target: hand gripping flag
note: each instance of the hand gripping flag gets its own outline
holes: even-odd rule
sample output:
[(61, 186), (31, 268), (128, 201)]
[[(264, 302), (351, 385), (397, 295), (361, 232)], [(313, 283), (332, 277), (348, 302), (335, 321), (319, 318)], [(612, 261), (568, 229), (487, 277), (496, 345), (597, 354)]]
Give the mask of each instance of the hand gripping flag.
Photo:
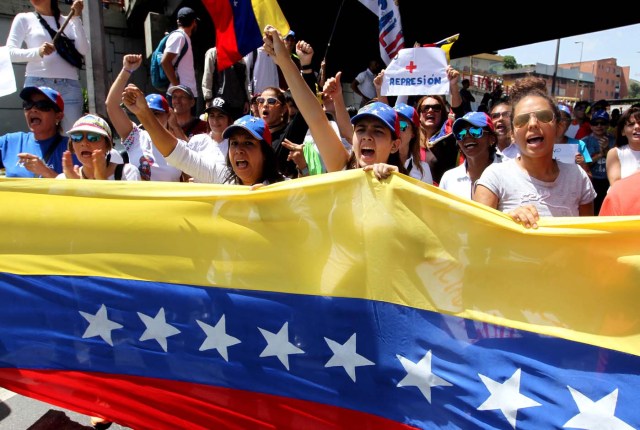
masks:
[(218, 69), (222, 70), (229, 67), (246, 55), (263, 44), (262, 35), (264, 29), (268, 24), (274, 27), (283, 35), (290, 31), (289, 25), (276, 0), (202, 0), (215, 25)]
[(640, 429), (640, 327), (637, 308), (640, 296), (640, 217), (542, 219), (538, 230), (526, 230), (505, 215), (396, 173), (381, 183), (369, 172), (353, 170), (282, 182), (253, 191), (244, 186), (142, 182), (0, 179), (0, 345), (0, 386), (50, 403), (140, 429), (554, 429)]
[(402, 29), (401, 20), (398, 4), (398, 0), (359, 0), (363, 5), (378, 17), (379, 21), (379, 38), (381, 59), (387, 64), (394, 58), (400, 49), (404, 48), (404, 38)]

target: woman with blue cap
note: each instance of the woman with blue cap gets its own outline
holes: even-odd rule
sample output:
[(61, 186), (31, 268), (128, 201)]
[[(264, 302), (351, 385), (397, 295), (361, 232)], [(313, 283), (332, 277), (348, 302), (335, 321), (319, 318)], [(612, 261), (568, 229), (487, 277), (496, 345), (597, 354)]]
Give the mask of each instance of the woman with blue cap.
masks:
[(271, 145), (271, 135), (265, 120), (247, 115), (238, 119), (224, 131), (222, 137), (228, 140), (228, 151), (226, 157), (226, 166), (221, 166), (210, 153), (196, 151), (190, 148), (185, 141), (178, 139), (160, 123), (144, 100), (144, 93), (132, 84), (126, 87), (122, 95), (122, 101), (129, 110), (135, 114), (150, 135), (153, 144), (169, 163), (191, 176), (199, 182), (244, 185), (269, 184), (285, 180), (284, 176), (277, 170), (277, 162), (275, 153)]
[(64, 117), (64, 103), (59, 92), (49, 87), (24, 87), (20, 93), (22, 99), (25, 118), (29, 132), (18, 132), (10, 133), (0, 136), (0, 168), (5, 167), (6, 177), (18, 177), (31, 178), (36, 177), (53, 178), (63, 171), (62, 156), (67, 147), (67, 138), (62, 135), (61, 123)]

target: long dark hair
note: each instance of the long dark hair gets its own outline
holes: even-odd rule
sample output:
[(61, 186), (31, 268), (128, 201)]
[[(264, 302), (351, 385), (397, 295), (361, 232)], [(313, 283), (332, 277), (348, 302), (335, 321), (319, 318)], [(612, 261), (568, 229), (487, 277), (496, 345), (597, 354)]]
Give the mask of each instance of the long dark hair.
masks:
[[(283, 181), (287, 178), (278, 170), (278, 162), (276, 154), (271, 145), (260, 139), (260, 144), (261, 152), (264, 158), (263, 163), (263, 169), (262, 174), (259, 178), (257, 183), (267, 183), (269, 184)], [(227, 152), (226, 159), (226, 164), (228, 168), (228, 173), (225, 179), (225, 183), (232, 183), (238, 185), (244, 185), (233, 169), (233, 167), (229, 156), (229, 152)], [(255, 184), (246, 184), (250, 186)]]
[(58, 23), (58, 27), (60, 24), (59, 20), (61, 13), (57, 0), (51, 0), (50, 3), (51, 9), (53, 13), (56, 23)]
[(640, 107), (630, 107), (621, 115), (618, 121), (616, 128), (616, 133), (615, 146), (620, 147), (628, 144), (629, 143), (627, 138), (624, 134), (624, 129), (628, 122), (631, 117), (637, 121), (635, 122), (640, 122)]

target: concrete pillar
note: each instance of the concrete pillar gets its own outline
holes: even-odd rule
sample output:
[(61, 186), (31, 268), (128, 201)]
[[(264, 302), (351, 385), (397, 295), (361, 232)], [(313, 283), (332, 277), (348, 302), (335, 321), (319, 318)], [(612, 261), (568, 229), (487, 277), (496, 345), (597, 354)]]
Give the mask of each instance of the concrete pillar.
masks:
[(88, 108), (91, 113), (97, 113), (102, 115), (106, 115), (105, 99), (108, 91), (107, 78), (107, 66), (103, 12), (103, 8), (101, 2), (93, 1), (84, 2), (83, 17), (83, 24), (88, 35), (91, 48), (89, 52), (85, 57), (88, 100)]

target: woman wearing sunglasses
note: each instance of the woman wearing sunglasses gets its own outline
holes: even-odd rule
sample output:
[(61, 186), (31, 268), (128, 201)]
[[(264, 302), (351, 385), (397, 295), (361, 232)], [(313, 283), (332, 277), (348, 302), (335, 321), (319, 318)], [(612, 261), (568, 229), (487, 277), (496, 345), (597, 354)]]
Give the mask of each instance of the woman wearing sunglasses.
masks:
[(519, 156), (513, 160), (493, 164), (486, 168), (477, 183), (473, 200), (507, 213), (516, 222), (528, 228), (536, 228), (540, 216), (593, 216), (593, 201), (596, 194), (589, 178), (582, 168), (573, 163), (567, 164), (553, 160), (553, 150), (557, 137), (558, 123), (560, 115), (556, 103), (547, 93), (546, 82), (543, 78), (527, 77), (516, 81), (510, 93), (514, 139), (520, 150)]
[(460, 149), (465, 157), (464, 163), (443, 173), (439, 187), (453, 194), (469, 199), (473, 198), (473, 186), (487, 167), (495, 161), (497, 138), (492, 121), (485, 112), (469, 112), (454, 122), (452, 130)]
[(420, 159), (420, 122), (418, 113), (414, 108), (404, 103), (396, 103), (394, 108), (399, 116), (400, 142), (398, 153), (400, 161), (407, 171), (410, 176), (421, 181), (432, 185), (433, 181), (429, 165)]
[[(68, 132), (69, 138), (68, 149), (63, 155), (64, 172), (57, 176), (57, 179), (88, 179), (119, 180), (140, 180), (140, 174), (137, 168), (130, 164), (117, 164), (110, 161), (110, 152), (113, 147), (112, 134), (110, 127), (105, 120), (96, 115), (88, 114), (78, 120)], [(74, 166), (72, 158), (72, 153), (80, 162), (82, 166)]]
[(61, 122), (64, 116), (64, 101), (58, 92), (48, 87), (26, 87), (20, 92), (20, 96), (23, 100), (23, 108), (26, 122), (29, 132), (13, 132), (0, 137), (0, 168), (4, 167), (6, 177), (18, 177), (31, 178), (35, 177), (54, 178), (62, 171), (62, 155), (67, 146), (67, 138), (62, 136)]
[(452, 113), (455, 118), (450, 118), (449, 108), (445, 97), (438, 95), (427, 95), (422, 97), (417, 104), (417, 109), (420, 116), (421, 130), (420, 144), (421, 148), (421, 159), (429, 164), (434, 182), (439, 183), (444, 172), (454, 167), (458, 164), (459, 153), (455, 138), (451, 133), (451, 126), (454, 119), (464, 116), (458, 83), (460, 73), (448, 65), (447, 73), (450, 84), (451, 104)]

